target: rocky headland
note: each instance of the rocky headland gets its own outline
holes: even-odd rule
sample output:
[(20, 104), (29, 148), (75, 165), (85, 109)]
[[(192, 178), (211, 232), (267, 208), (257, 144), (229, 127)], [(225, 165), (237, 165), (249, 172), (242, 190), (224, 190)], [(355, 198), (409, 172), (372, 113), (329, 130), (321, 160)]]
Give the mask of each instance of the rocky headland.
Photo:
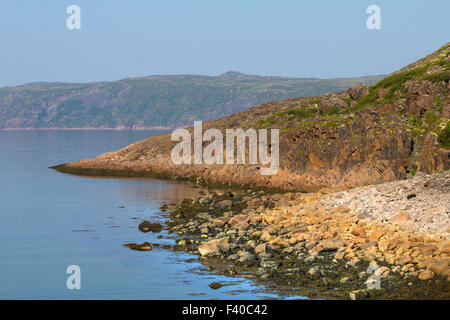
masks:
[(121, 150), (104, 154), (92, 159), (74, 162), (56, 167), (60, 171), (78, 174), (132, 176), (148, 176), (199, 181), (208, 184), (220, 183), (267, 187), (294, 191), (313, 192), (325, 188), (341, 190), (389, 181), (404, 179), (418, 171), (429, 174), (447, 170), (450, 166), (450, 105), (449, 101), (450, 43), (426, 57), (394, 73), (371, 86), (356, 86), (344, 92), (319, 96), (285, 100), (278, 102), (269, 102), (234, 115), (203, 123), (203, 130), (214, 128), (221, 130), (240, 128), (245, 130), (251, 128), (280, 129), (279, 146), (280, 158), (278, 174), (271, 176), (260, 175), (261, 166), (248, 164), (236, 165), (179, 165), (172, 162), (171, 153), (177, 142), (171, 140), (171, 133), (153, 137), (133, 144)]
[[(266, 103), (228, 117), (204, 123), (203, 128), (216, 128), (222, 131), (229, 128), (280, 128), (280, 168), (275, 176), (262, 176), (259, 165), (174, 165), (169, 155), (176, 142), (172, 142), (169, 134), (156, 136), (93, 159), (74, 162), (54, 167), (58, 171), (75, 174), (119, 176), (143, 176), (191, 181), (210, 187), (210, 192), (199, 199), (188, 199), (169, 208), (170, 218), (165, 227), (179, 238), (173, 249), (198, 254), (201, 260), (228, 275), (247, 276), (284, 289), (301, 288), (307, 297), (392, 299), (449, 299), (450, 261), (449, 217), (450, 209), (450, 105), (448, 95), (450, 87), (450, 44), (446, 44), (434, 53), (394, 73), (372, 86), (357, 86), (340, 93)], [(151, 249), (151, 244), (130, 244), (129, 248)]]

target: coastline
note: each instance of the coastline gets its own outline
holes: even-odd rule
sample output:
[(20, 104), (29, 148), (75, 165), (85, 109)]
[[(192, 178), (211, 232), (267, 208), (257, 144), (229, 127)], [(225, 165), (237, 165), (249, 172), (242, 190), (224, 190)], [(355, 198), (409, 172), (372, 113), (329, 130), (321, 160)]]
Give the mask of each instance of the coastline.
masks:
[[(408, 227), (417, 223), (417, 219), (407, 220), (402, 213), (383, 223), (378, 222), (368, 214), (363, 214), (344, 205), (330, 202), (337, 194), (315, 193), (289, 193), (281, 194), (247, 190), (243, 191), (213, 191), (198, 199), (188, 199), (170, 208), (169, 231), (178, 235), (179, 239), (173, 249), (197, 255), (200, 262), (228, 276), (241, 276), (253, 279), (267, 286), (274, 286), (285, 293), (300, 292), (310, 298), (359, 299), (450, 299), (450, 275), (449, 264), (450, 241), (447, 229), (439, 232), (414, 231)], [(449, 173), (439, 175), (417, 177), (416, 182), (430, 181), (434, 182), (448, 179)], [(445, 189), (448, 195), (448, 183)]]
[[(450, 171), (427, 176), (419, 172), (415, 178), (362, 187), (340, 192), (325, 189), (314, 193), (302, 193), (270, 188), (260, 188), (249, 185), (211, 183), (194, 177), (180, 176), (144, 171), (76, 168), (62, 165), (51, 168), (64, 173), (101, 176), (138, 176), (189, 182), (207, 187), (207, 194), (197, 199), (187, 199), (170, 207), (162, 206), (162, 211), (170, 210), (170, 219), (165, 227), (178, 237), (177, 244), (169, 249), (197, 255), (200, 262), (224, 275), (248, 277), (268, 287), (274, 287), (286, 294), (299, 291), (310, 298), (353, 299), (450, 299), (450, 245), (449, 232), (447, 216), (450, 212), (449, 193)], [(429, 198), (434, 194), (439, 195), (441, 203), (433, 197), (433, 205), (444, 205), (444, 211), (429, 210), (421, 205), (423, 197)], [(384, 204), (378, 196), (368, 200), (367, 195), (375, 190), (387, 198)], [(411, 209), (409, 215), (391, 204), (404, 205), (403, 198)], [(389, 198), (395, 190), (405, 190), (398, 200)], [(381, 289), (367, 289), (375, 284), (379, 280)], [(364, 208), (355, 208), (355, 204), (366, 203)], [(431, 229), (427, 221), (440, 227)], [(408, 198), (411, 191), (417, 196)], [(385, 216), (380, 216), (380, 208)]]

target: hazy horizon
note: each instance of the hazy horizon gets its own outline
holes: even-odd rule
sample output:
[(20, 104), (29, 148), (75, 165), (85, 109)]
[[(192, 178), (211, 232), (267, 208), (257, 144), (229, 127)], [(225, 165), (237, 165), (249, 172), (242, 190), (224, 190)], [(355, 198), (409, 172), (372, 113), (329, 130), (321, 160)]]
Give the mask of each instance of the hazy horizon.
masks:
[[(340, 3), (330, 0), (311, 2), (263, 0), (236, 1), (185, 1), (181, 0), (144, 2), (136, 0), (124, 1), (110, 1), (64, 0), (41, 3), (18, 1), (3, 1), (0, 5), (0, 39), (5, 49), (0, 52), (2, 71), (0, 75), (0, 87), (20, 85), (37, 82), (83, 83), (115, 81), (127, 78), (145, 77), (151, 75), (197, 75), (216, 76), (232, 70), (251, 75), (326, 79), (360, 77), (388, 74), (438, 49), (449, 40), (450, 30), (442, 27), (450, 5), (449, 1), (435, 0), (432, 5), (419, 1), (360, 0)], [(381, 10), (381, 30), (367, 30), (367, 6), (377, 4)], [(68, 30), (66, 8), (71, 5), (78, 5), (81, 10), (81, 30)]]

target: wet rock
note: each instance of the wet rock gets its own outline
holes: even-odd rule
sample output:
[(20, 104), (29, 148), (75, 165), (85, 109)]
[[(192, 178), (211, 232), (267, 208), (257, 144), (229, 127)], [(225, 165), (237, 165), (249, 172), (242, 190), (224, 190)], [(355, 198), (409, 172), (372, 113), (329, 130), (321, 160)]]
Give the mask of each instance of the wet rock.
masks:
[(228, 259), (229, 260), (238, 260), (240, 258), (239, 255), (235, 254), (233, 254), (229, 256)]
[(308, 271), (308, 273), (307, 271), (308, 275), (313, 276), (320, 270), (319, 266), (313, 266), (315, 267), (311, 267)]
[(243, 263), (246, 262), (257, 260), (257, 256), (247, 251), (240, 251), (237, 253), (240, 258), (239, 257), (238, 261)]
[(260, 266), (264, 268), (275, 269), (279, 267), (280, 266), (280, 262), (275, 261), (271, 260), (263, 260), (260, 262)]
[(359, 300), (364, 299), (368, 297), (368, 293), (364, 290), (356, 290), (349, 293), (349, 296), (351, 300)]
[(150, 243), (148, 242), (144, 242), (143, 244), (139, 244), (133, 243), (124, 244), (123, 246), (127, 247), (133, 250), (142, 251), (148, 251), (152, 250), (152, 247)]
[(233, 203), (232, 202), (231, 200), (222, 200), (224, 201), (220, 201), (218, 204), (218, 206), (222, 208), (226, 208), (231, 207)]
[(208, 285), (211, 289), (218, 289), (224, 286), (222, 285), (224, 284), (222, 284), (218, 282), (213, 282)]
[(274, 256), (270, 253), (266, 252), (267, 253), (263, 253), (259, 254), (259, 258), (262, 259), (269, 259), (273, 257)]
[(148, 221), (143, 221), (140, 225), (139, 223), (138, 229), (143, 232), (146, 233), (151, 231), (152, 232), (160, 232), (162, 229), (163, 228), (161, 224), (157, 223), (151, 223)]
[(347, 277), (345, 277), (339, 280), (340, 283), (345, 283), (349, 281), (349, 278)]
[(315, 256), (314, 255), (310, 255), (308, 256), (304, 259), (303, 260), (304, 263), (310, 263), (314, 262), (315, 258)]

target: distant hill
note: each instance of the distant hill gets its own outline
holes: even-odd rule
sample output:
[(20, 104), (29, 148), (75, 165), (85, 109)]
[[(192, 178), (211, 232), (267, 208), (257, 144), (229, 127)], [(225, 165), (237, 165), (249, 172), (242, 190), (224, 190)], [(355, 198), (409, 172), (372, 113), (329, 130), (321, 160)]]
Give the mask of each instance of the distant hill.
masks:
[(182, 125), (192, 125), (193, 120), (208, 120), (222, 117), (245, 110), (252, 106), (265, 102), (341, 91), (358, 84), (373, 84), (384, 76), (328, 79), (272, 77), (265, 77), (232, 72), (228, 72), (218, 76), (181, 75), (165, 76), (154, 76), (124, 79), (119, 81), (78, 84), (64, 83), (34, 83), (13, 87), (0, 88), (0, 129), (29, 128), (148, 128), (164, 127), (169, 128)]

